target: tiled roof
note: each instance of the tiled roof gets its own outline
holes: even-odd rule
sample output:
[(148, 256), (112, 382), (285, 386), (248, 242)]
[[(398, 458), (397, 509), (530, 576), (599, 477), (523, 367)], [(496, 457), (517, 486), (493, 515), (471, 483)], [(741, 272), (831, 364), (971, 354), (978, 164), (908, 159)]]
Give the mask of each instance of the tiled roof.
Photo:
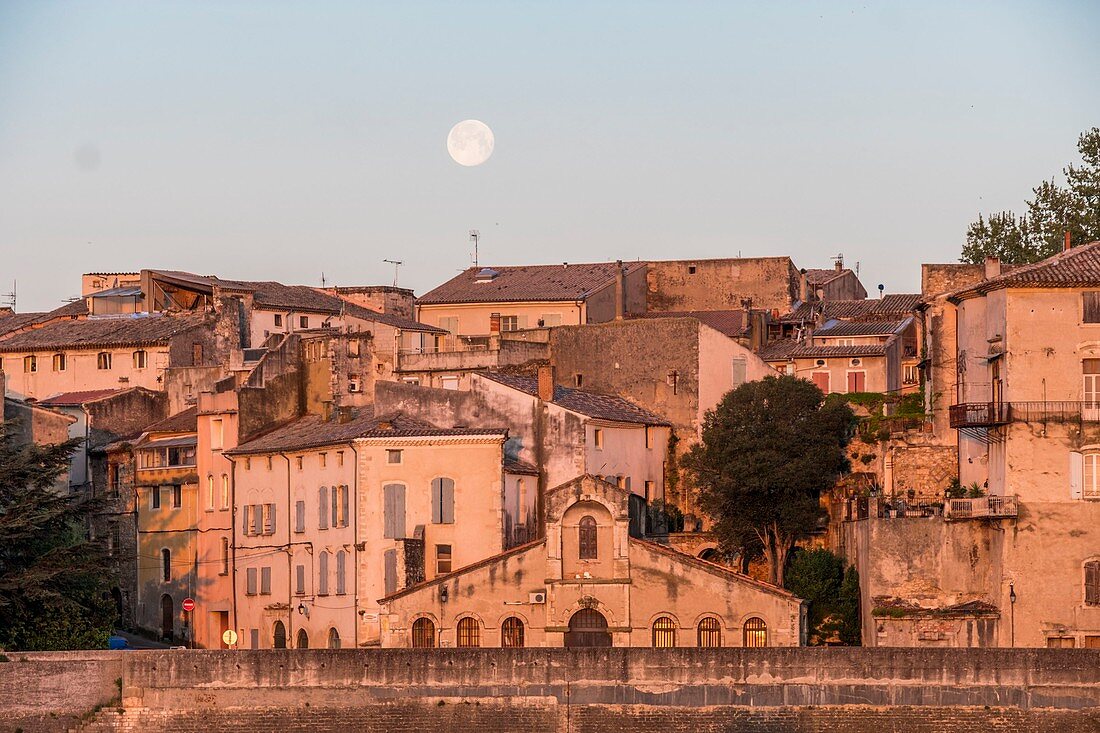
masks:
[(424, 420), (400, 412), (375, 417), (371, 409), (365, 409), (348, 421), (325, 420), (318, 415), (308, 415), (276, 429), (226, 452), (228, 454), (246, 454), (301, 450), (328, 445), (347, 443), (358, 438), (436, 437), (489, 435), (505, 435), (507, 431), (502, 428), (439, 428)]
[(14, 313), (0, 319), (0, 338), (15, 331), (25, 328), (47, 323), (56, 319), (71, 319), (86, 316), (88, 312), (86, 301), (82, 298), (50, 311), (46, 312)]
[(883, 320), (906, 317), (912, 313), (921, 299), (920, 294), (901, 293), (886, 295), (879, 299), (844, 300), (803, 303), (789, 313), (781, 317), (781, 321), (790, 323), (810, 320), (816, 313), (821, 313), (825, 319), (856, 320)]
[(839, 277), (852, 272), (852, 270), (846, 268), (838, 270), (834, 268), (826, 269), (807, 269), (805, 273), (808, 283), (812, 285), (823, 285)]
[(1100, 241), (1072, 248), (1037, 263), (1017, 267), (1011, 271), (950, 295), (949, 299), (955, 302), (1003, 288), (1033, 287), (1048, 288), (1100, 287)]
[(808, 346), (801, 342), (794, 339), (783, 339), (770, 344), (758, 354), (765, 361), (778, 361), (793, 358), (865, 357), (885, 355), (887, 344), (856, 345), (846, 346), (824, 346), (820, 345)]
[(378, 600), (379, 603), (387, 603), (415, 592), (422, 589), (442, 584), (475, 570), (488, 566), (503, 560), (532, 550), (546, 543), (546, 538), (539, 538), (475, 562), (469, 565), (456, 569), (449, 573), (438, 575), (431, 579), (423, 581), (399, 590)]
[(715, 311), (648, 312), (643, 314), (632, 315), (631, 318), (674, 318), (687, 317), (694, 318), (708, 326), (732, 338), (737, 338), (747, 335), (747, 321), (744, 310), (718, 310)]
[[(665, 426), (669, 425), (667, 420), (618, 396), (606, 395), (555, 385), (552, 403), (566, 409), (592, 418), (618, 422)], [(505, 374), (498, 372), (477, 372), (482, 376), (496, 382), (533, 396), (538, 396), (538, 383), (537, 376)]]
[(912, 318), (905, 318), (900, 320), (882, 321), (850, 321), (834, 320), (827, 323), (815, 331), (813, 335), (824, 337), (875, 336), (889, 336), (904, 330), (912, 322)]
[(166, 418), (165, 418), (146, 427), (144, 432), (149, 433), (174, 433), (197, 432), (197, 407), (191, 407)]
[[(616, 275), (616, 262), (560, 265), (537, 265), (482, 268), (472, 267), (420, 297), (417, 302), (423, 304), (534, 301), (578, 301), (614, 282)], [(496, 273), (494, 278), (480, 283), (476, 277), (483, 270), (490, 270)], [(635, 262), (622, 265), (627, 273), (645, 267), (645, 263)]]
[(535, 465), (517, 458), (510, 458), (506, 457), (504, 463), (504, 471), (508, 473), (539, 476), (538, 468)]
[(677, 561), (684, 563), (720, 576), (728, 580), (732, 580), (754, 586), (761, 590), (789, 599), (798, 599), (793, 593), (773, 584), (758, 580), (722, 565), (708, 561), (667, 546), (645, 539), (629, 536), (628, 540), (630, 544), (639, 546), (656, 553), (665, 555)]
[(175, 315), (154, 314), (128, 317), (94, 318), (54, 322), (8, 337), (0, 342), (0, 352), (9, 352), (80, 348), (118, 347), (168, 343), (172, 337), (201, 325), (204, 317), (200, 312)]
[(58, 394), (38, 401), (38, 404), (45, 406), (77, 406), (119, 393), (125, 390), (121, 389), (102, 389), (98, 390), (77, 391)]

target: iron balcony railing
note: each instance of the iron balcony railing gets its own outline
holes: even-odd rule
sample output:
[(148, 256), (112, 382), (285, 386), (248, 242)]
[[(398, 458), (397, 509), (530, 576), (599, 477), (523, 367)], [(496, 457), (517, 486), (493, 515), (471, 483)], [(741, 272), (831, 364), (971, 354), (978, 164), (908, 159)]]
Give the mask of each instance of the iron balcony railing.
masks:
[(989, 496), (977, 498), (964, 498), (948, 499), (944, 508), (944, 516), (949, 519), (991, 518), (1014, 518), (1018, 516), (1018, 498), (1014, 495), (1008, 496)]
[(1004, 402), (962, 403), (950, 406), (949, 410), (950, 426), (954, 428), (987, 428), (1014, 422), (1064, 422), (1071, 421), (1100, 422), (1100, 401), (1022, 401)]

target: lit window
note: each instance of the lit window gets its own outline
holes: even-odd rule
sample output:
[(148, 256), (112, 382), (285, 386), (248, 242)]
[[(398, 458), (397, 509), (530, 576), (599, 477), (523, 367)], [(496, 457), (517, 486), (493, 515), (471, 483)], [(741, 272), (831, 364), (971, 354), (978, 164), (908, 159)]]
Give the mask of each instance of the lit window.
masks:
[(669, 616), (662, 616), (654, 621), (652, 629), (652, 646), (655, 648), (672, 648), (676, 646), (676, 624)]
[(521, 619), (513, 616), (506, 619), (502, 625), (501, 642), (501, 646), (505, 648), (520, 648), (524, 647), (524, 625)]
[(699, 622), (698, 627), (698, 635), (697, 646), (705, 648), (715, 648), (721, 646), (721, 627), (718, 619), (711, 617), (706, 617)]
[(767, 646), (767, 626), (763, 619), (754, 617), (747, 620), (744, 625), (743, 632), (743, 647), (761, 648)]

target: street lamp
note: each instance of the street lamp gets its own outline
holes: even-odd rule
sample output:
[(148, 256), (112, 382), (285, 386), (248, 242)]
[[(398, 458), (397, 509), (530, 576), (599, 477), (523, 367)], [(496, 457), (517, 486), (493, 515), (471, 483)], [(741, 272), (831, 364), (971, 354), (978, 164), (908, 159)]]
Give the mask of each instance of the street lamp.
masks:
[(1010, 602), (1010, 646), (1014, 648), (1014, 608), (1017, 600), (1017, 596), (1014, 589), (1014, 584), (1010, 584), (1009, 600)]

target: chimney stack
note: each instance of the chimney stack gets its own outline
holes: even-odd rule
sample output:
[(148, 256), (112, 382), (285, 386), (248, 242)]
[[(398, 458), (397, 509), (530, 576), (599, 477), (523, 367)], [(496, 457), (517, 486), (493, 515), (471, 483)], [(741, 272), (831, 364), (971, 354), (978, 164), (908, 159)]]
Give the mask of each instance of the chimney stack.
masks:
[(499, 334), (501, 330), (501, 317), (499, 313), (490, 313), (490, 334)]
[(1072, 245), (1072, 239), (1071, 232), (1067, 230), (1064, 234), (1064, 247), (1063, 251), (1067, 252), (1071, 249)]
[(802, 303), (806, 303), (808, 298), (808, 279), (804, 268), (800, 270), (799, 277), (799, 299)]
[(552, 402), (554, 397), (554, 371), (552, 365), (547, 364), (538, 366), (537, 381), (538, 395), (539, 399), (545, 402)]
[(623, 264), (621, 260), (616, 261), (615, 286), (615, 320), (622, 320), (624, 316), (624, 287)]
[(986, 257), (984, 264), (984, 278), (988, 280), (1001, 274), (1001, 264), (998, 257)]

